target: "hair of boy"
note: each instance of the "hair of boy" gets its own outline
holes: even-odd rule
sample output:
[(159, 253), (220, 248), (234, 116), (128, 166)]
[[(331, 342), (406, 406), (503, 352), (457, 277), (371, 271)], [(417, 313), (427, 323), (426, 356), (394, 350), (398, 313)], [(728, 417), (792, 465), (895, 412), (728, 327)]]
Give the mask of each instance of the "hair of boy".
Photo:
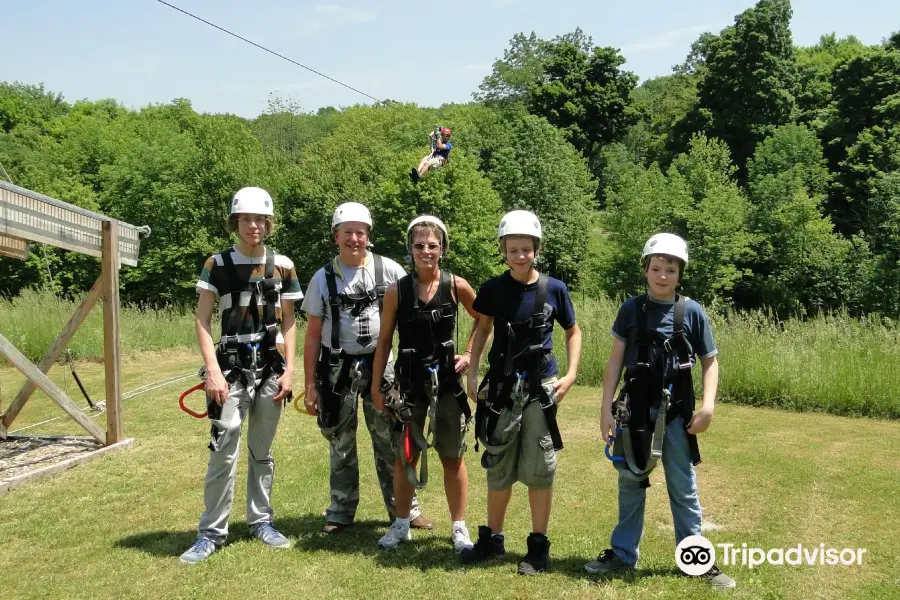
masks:
[[(239, 231), (239, 220), (242, 214), (231, 214), (226, 221), (226, 231), (229, 233), (235, 233)], [(275, 226), (274, 217), (266, 215), (264, 216), (266, 227), (265, 237), (269, 237), (275, 232)]]
[(533, 236), (529, 236), (524, 234), (522, 235), (512, 235), (506, 236), (500, 239), (499, 242), (500, 251), (505, 257), (507, 252), (506, 246), (506, 242), (508, 238), (530, 238), (532, 241), (535, 254), (537, 254), (540, 249), (541, 241), (540, 239)]

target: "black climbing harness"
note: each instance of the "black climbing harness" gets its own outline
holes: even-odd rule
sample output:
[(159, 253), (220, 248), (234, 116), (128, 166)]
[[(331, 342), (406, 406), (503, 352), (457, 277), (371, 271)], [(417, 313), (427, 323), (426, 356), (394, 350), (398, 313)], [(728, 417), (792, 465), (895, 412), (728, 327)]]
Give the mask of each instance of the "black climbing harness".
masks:
[[(380, 255), (372, 254), (375, 274), (375, 285), (372, 291), (360, 298), (354, 298), (337, 292), (336, 273), (333, 261), (324, 267), (331, 320), (331, 347), (321, 345), (316, 374), (316, 384), (321, 399), (318, 418), (319, 426), (324, 430), (334, 433), (343, 423), (340, 414), (343, 397), (349, 392), (355, 399), (366, 368), (371, 373), (372, 355), (350, 355), (343, 350), (340, 343), (340, 311), (349, 308), (352, 316), (357, 317), (370, 305), (377, 303), (379, 318), (383, 308), (383, 299), (385, 292), (383, 259)], [(330, 374), (334, 368), (338, 369), (338, 375), (334, 384), (330, 384)]]
[[(635, 366), (626, 370), (623, 387), (613, 405), (613, 413), (616, 423), (615, 437), (606, 445), (605, 454), (618, 469), (645, 487), (649, 487), (649, 475), (661, 459), (666, 425), (677, 417), (682, 416), (685, 429), (691, 421), (695, 404), (695, 397), (693, 388), (691, 354), (684, 328), (685, 297), (680, 295), (675, 299), (673, 335), (667, 338), (656, 331), (648, 331), (646, 307), (649, 300), (646, 294), (637, 298), (636, 316), (637, 320), (633, 341), (636, 345), (637, 359)], [(687, 433), (691, 460), (695, 466), (701, 461), (696, 435)], [(666, 378), (666, 365), (673, 352), (676, 356), (678, 368), (675, 377)], [(655, 359), (650, 362), (650, 347), (657, 347)], [(652, 418), (652, 410), (656, 410), (656, 418)]]
[[(530, 401), (538, 401), (547, 423), (554, 449), (560, 451), (563, 445), (557, 421), (557, 406), (554, 399), (547, 392), (541, 382), (541, 368), (547, 359), (543, 344), (543, 334), (549, 322), (543, 311), (547, 295), (548, 276), (540, 272), (537, 284), (534, 306), (531, 317), (520, 322), (511, 322), (495, 316), (495, 328), (506, 326), (508, 338), (507, 348), (501, 356), (502, 364), (493, 364), (480, 385), (476, 413), (476, 440), (489, 446), (503, 408), (513, 410), (520, 419), (521, 413), (514, 405), (514, 398), (520, 397), (527, 382), (527, 394), (522, 407)], [(517, 339), (531, 341), (520, 353), (514, 355)], [(480, 392), (487, 386), (487, 394), (484, 400)]]

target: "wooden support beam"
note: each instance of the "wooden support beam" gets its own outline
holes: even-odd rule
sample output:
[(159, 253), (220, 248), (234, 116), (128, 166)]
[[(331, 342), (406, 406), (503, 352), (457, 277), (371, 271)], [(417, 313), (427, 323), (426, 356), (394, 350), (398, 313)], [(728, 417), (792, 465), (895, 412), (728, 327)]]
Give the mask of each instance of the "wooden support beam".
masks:
[[(102, 279), (98, 278), (71, 318), (58, 335), (37, 366), (42, 373), (47, 373), (63, 351), (74, 334), (90, 313), (100, 296), (102, 288)], [(2, 425), (5, 430), (9, 428), (36, 388), (35, 384), (31, 380), (27, 380), (7, 410), (2, 416)]]
[(31, 381), (35, 383), (38, 387), (96, 439), (102, 444), (106, 444), (106, 436), (103, 430), (89, 417), (83, 413), (63, 391), (32, 363), (0, 333), (0, 353)]
[(102, 224), (102, 284), (104, 335), (104, 358), (106, 393), (107, 429), (105, 444), (110, 445), (120, 442), (124, 437), (121, 414), (121, 404), (120, 371), (121, 366), (119, 324), (119, 271), (120, 265), (118, 248), (119, 222), (114, 220), (105, 220)]
[(128, 447), (135, 441), (132, 437), (113, 445), (109, 445), (101, 448), (52, 465), (21, 474), (8, 479), (0, 479), (0, 496), (27, 483), (32, 483), (60, 473), (79, 464)]

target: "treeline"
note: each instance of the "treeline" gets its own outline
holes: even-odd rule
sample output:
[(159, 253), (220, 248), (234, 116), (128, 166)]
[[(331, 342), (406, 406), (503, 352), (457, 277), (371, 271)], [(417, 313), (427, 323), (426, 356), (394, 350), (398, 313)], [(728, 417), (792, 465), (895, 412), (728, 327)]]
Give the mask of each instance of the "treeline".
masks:
[[(403, 261), (403, 231), (410, 218), (427, 210), (445, 218), (452, 232), (448, 267), (477, 283), (501, 269), (495, 238), (498, 217), (511, 208), (533, 209), (543, 220), (547, 237), (541, 267), (583, 293), (602, 296), (635, 293), (642, 284), (637, 262), (644, 239), (663, 229), (686, 236), (693, 254), (684, 291), (712, 305), (771, 309), (783, 317), (827, 310), (900, 316), (900, 33), (872, 46), (827, 34), (813, 47), (795, 47), (790, 33), (791, 9), (788, 0), (762, 0), (720, 32), (702, 34), (672, 74), (643, 82), (622, 67), (626, 60), (617, 49), (597, 45), (580, 30), (549, 40), (518, 34), (469, 103), (426, 108), (400, 103), (305, 112), (289, 100), (274, 97), (266, 114), (250, 121), (229, 115), (197, 114), (186, 99), (132, 111), (111, 100), (69, 103), (38, 85), (0, 83), (0, 161), (19, 185), (153, 229), (143, 244), (140, 266), (122, 270), (125, 301), (145, 305), (193, 303), (193, 285), (204, 257), (228, 244), (223, 224), (230, 196), (242, 185), (261, 185), (274, 194), (279, 227), (272, 244), (293, 258), (304, 281), (333, 253), (329, 214), (342, 200), (361, 200), (374, 211), (374, 250)], [(0, 259), (0, 289), (8, 295), (51, 281), (63, 294), (84, 291), (96, 275), (96, 260), (41, 248), (24, 263)], [(436, 122), (453, 128), (451, 166), (429, 174), (415, 187), (406, 175), (428, 149), (426, 136)]]

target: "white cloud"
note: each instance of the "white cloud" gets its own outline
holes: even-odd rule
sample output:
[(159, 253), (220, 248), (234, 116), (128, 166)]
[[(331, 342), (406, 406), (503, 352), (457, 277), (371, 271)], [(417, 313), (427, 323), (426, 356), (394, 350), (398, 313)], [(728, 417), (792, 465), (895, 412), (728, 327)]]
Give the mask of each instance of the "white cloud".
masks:
[(644, 37), (632, 44), (625, 45), (620, 49), (624, 54), (656, 50), (676, 46), (686, 42), (692, 42), (702, 33), (708, 31), (717, 32), (730, 23), (716, 23), (701, 25), (674, 30), (653, 36)]

